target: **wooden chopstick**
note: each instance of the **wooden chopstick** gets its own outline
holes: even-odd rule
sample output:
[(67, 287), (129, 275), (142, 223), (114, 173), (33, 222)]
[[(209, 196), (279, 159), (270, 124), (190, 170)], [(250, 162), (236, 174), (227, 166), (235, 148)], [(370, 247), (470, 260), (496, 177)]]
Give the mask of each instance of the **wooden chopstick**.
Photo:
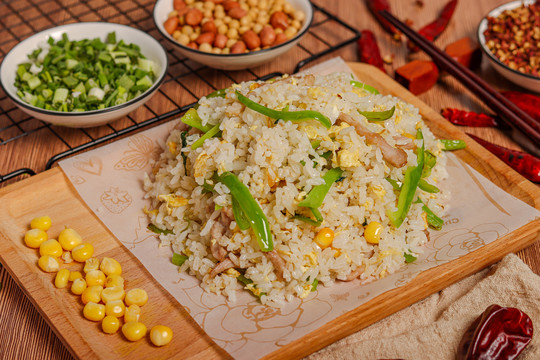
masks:
[(385, 10), (379, 12), (379, 14), (404, 34), (421, 49), (432, 58), (439, 68), (447, 72), (453, 76), (477, 96), (496, 113), (511, 127), (523, 133), (536, 147), (540, 146), (540, 124), (534, 119), (494, 89), (482, 79), (466, 67), (459, 63), (437, 47), (430, 41), (425, 38)]

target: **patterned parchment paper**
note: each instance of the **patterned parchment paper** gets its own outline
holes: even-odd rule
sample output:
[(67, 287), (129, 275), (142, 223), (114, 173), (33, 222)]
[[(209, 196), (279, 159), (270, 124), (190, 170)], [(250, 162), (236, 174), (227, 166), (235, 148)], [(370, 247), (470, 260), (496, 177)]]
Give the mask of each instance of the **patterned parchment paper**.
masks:
[[(242, 292), (235, 303), (228, 302), (224, 297), (203, 292), (195, 278), (177, 271), (177, 267), (170, 262), (172, 251), (166, 247), (160, 247), (155, 234), (147, 230), (148, 221), (142, 210), (149, 203), (143, 199), (144, 192), (142, 186), (143, 173), (151, 171), (150, 162), (158, 156), (169, 133), (177, 122), (172, 121), (100, 148), (60, 162), (62, 168), (84, 201), (121, 242), (136, 256), (158, 282), (178, 300), (211, 338), (234, 357), (240, 359), (253, 359), (261, 357), (315, 330), (324, 324), (389, 290), (406, 284), (422, 271), (453, 260), (497, 239), (540, 217), (540, 212), (503, 191), (450, 153), (448, 164), (449, 184), (452, 195), (450, 213), (444, 218), (445, 225), (442, 231), (432, 231), (424, 254), (394, 274), (370, 284), (360, 286), (357, 281), (336, 284), (330, 287), (319, 286), (318, 290), (303, 300), (296, 300), (280, 309), (260, 305), (247, 291)], [(319, 73), (338, 71), (352, 72), (342, 60), (337, 57), (310, 70)]]

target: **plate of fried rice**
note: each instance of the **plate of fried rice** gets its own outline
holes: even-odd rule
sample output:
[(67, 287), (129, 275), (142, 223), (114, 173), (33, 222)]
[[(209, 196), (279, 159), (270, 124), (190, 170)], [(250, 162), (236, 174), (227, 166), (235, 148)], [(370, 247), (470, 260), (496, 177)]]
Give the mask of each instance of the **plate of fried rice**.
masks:
[(248, 291), (266, 305), (279, 306), (296, 298), (305, 298), (319, 286), (331, 286), (334, 282), (358, 279), (363, 283), (374, 281), (395, 272), (418, 257), (429, 237), (428, 228), (440, 229), (451, 197), (443, 182), (447, 176), (444, 143), (435, 138), (422, 119), (417, 108), (393, 96), (381, 94), (372, 87), (354, 80), (345, 72), (322, 76), (310, 74), (283, 77), (267, 81), (248, 81), (205, 96), (181, 118), (183, 126), (171, 132), (153, 172), (144, 178), (145, 195), (152, 201), (153, 210), (148, 211), (153, 230), (160, 234), (160, 244), (173, 247), (173, 262), (183, 271), (197, 277), (206, 291), (224, 295), (233, 302), (238, 291)]

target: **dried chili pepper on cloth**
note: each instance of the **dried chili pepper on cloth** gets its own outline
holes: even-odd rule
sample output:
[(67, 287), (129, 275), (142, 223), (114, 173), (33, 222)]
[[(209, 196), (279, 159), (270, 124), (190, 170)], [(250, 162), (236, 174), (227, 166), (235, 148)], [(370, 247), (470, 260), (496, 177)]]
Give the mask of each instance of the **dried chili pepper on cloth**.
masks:
[(535, 182), (540, 182), (540, 158), (534, 156), (530, 154), (523, 152), (506, 148), (498, 145), (493, 144), (471, 134), (466, 134), (469, 136), (503, 161), (519, 173), (529, 180)]
[(532, 339), (533, 333), (533, 325), (529, 316), (520, 310), (515, 308), (503, 307), (494, 304), (488, 307), (481, 316), (476, 319), (467, 330), (464, 335), (458, 348), (458, 353), (456, 358), (459, 360), (490, 359), (501, 359), (510, 360), (514, 359), (522, 352)]
[(385, 73), (384, 64), (376, 39), (374, 35), (371, 31), (367, 30), (363, 30), (361, 33), (361, 37), (357, 40), (358, 50), (358, 54), (360, 61), (375, 66)]
[(376, 18), (384, 29), (392, 35), (395, 40), (401, 40), (401, 34), (397, 28), (391, 24), (385, 19), (379, 15), (379, 11), (385, 10), (391, 12), (390, 6), (387, 0), (366, 0), (366, 4), (369, 9), (373, 14), (375, 18)]
[[(450, 0), (445, 6), (439, 15), (436, 20), (425, 26), (420, 29), (418, 33), (423, 36), (430, 41), (433, 41), (438, 38), (448, 25), (454, 13), (458, 0)], [(409, 41), (408, 46), (411, 51), (418, 51), (418, 47)]]
[(496, 121), (494, 117), (486, 114), (473, 112), (471, 111), (466, 111), (453, 108), (443, 108), (441, 111), (442, 116), (455, 125), (474, 127), (496, 127), (499, 125)]

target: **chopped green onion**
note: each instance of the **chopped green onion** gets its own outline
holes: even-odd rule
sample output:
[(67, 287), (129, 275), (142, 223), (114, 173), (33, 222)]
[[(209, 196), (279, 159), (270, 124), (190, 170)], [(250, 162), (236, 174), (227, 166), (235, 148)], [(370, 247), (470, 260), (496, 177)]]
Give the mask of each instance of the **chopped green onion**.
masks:
[(443, 139), (440, 140), (444, 147), (443, 150), (448, 151), (457, 150), (461, 149), (466, 148), (466, 144), (465, 141), (461, 140)]
[(261, 251), (266, 252), (272, 251), (274, 249), (273, 238), (270, 230), (270, 226), (266, 216), (259, 205), (250, 193), (246, 185), (241, 182), (236, 175), (230, 172), (225, 172), (218, 177), (218, 180), (226, 186), (230, 191), (232, 197), (236, 198), (241, 209), (249, 222)]
[(176, 253), (173, 253), (173, 255), (171, 261), (174, 265), (179, 266), (183, 265), (183, 264), (189, 257), (185, 255)]
[(315, 279), (312, 284), (311, 291), (311, 292), (315, 292), (317, 290), (318, 282), (319, 282), (318, 279)]
[(327, 128), (330, 128), (332, 124), (328, 118), (319, 112), (310, 110), (296, 111), (281, 111), (275, 110), (259, 104), (251, 100), (242, 94), (238, 91), (235, 92), (240, 102), (250, 109), (260, 113), (269, 117), (273, 119), (297, 122), (298, 121), (316, 120), (317, 121)]
[(254, 282), (250, 279), (245, 277), (245, 276), (241, 274), (237, 276), (237, 280), (246, 285), (253, 283)]
[(407, 263), (411, 263), (417, 260), (417, 256), (416, 258), (414, 255), (406, 253), (404, 253), (405, 261)]
[(362, 111), (358, 110), (359, 113), (364, 116), (369, 120), (367, 121), (383, 121), (391, 118), (394, 114), (395, 110), (395, 106), (394, 106), (390, 109), (385, 111), (377, 112), (372, 112)]
[(191, 149), (194, 150), (202, 146), (206, 140), (207, 140), (215, 136), (220, 132), (219, 128), (220, 124), (218, 124), (214, 126), (191, 145)]
[(317, 149), (319, 146), (321, 142), (321, 140), (313, 140), (312, 142), (311, 140), (311, 145), (313, 149)]
[(162, 234), (164, 235), (173, 234), (173, 231), (168, 229), (164, 229), (164, 230), (159, 228), (153, 224), (149, 224), (147, 227), (147, 229), (157, 234)]
[(359, 88), (363, 89), (368, 92), (376, 95), (381, 93), (377, 90), (377, 89), (371, 86), (364, 83), (358, 82), (360, 81), (351, 80), (351, 84), (356, 87)]

